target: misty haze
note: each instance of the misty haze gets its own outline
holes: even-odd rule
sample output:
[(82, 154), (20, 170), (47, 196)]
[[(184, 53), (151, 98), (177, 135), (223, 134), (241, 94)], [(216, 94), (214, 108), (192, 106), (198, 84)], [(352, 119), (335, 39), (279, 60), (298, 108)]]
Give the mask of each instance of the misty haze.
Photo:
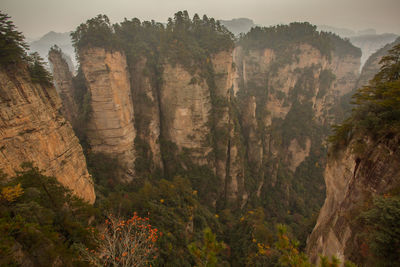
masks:
[(343, 266), (400, 266), (400, 36), (400, 2), (396, 0), (331, 1), (305, 0), (196, 1), (192, 0), (104, 1), (2, 0), (0, 15), (0, 266)]

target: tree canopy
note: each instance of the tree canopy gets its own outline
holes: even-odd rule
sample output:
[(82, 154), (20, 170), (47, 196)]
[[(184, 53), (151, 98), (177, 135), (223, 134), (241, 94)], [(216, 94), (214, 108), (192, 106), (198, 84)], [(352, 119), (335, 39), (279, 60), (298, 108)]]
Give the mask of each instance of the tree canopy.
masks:
[(26, 49), (28, 49), (28, 45), (25, 42), (24, 37), (21, 32), (17, 31), (14, 23), (10, 20), (10, 16), (0, 11), (0, 63), (2, 66), (6, 66), (12, 63), (16, 63), (23, 60), (26, 55)]
[(202, 19), (196, 13), (191, 20), (187, 11), (180, 11), (175, 14), (173, 18), (169, 18), (166, 26), (160, 23), (153, 21), (141, 21), (136, 18), (129, 20), (125, 19), (123, 22), (111, 25), (107, 15), (99, 15), (78, 26), (76, 30), (71, 34), (74, 46), (77, 52), (84, 47), (102, 47), (108, 49), (118, 49), (124, 51), (128, 58), (128, 62), (135, 63), (140, 57), (145, 56), (153, 62), (155, 56), (160, 60), (168, 59), (170, 63), (179, 63), (188, 68), (200, 61), (205, 61), (207, 57), (220, 51), (232, 49), (234, 45), (233, 36), (226, 28), (217, 21), (204, 15)]
[(395, 46), (389, 51), (388, 55), (383, 57), (379, 63), (383, 65), (380, 70), (370, 82), (368, 86), (361, 87), (353, 97), (355, 106), (350, 117), (342, 124), (334, 127), (334, 134), (329, 140), (336, 146), (347, 144), (355, 134), (362, 136), (369, 136), (376, 140), (382, 137), (389, 136), (400, 132), (400, 44)]
[(319, 50), (321, 54), (329, 58), (334, 51), (341, 56), (349, 54), (359, 57), (361, 56), (361, 50), (353, 46), (348, 39), (343, 39), (333, 33), (321, 32), (317, 31), (317, 27), (307, 22), (294, 22), (287, 25), (279, 25), (268, 27), (253, 27), (248, 33), (241, 36), (239, 43), (241, 45), (246, 49), (262, 49), (269, 48), (279, 50), (284, 49), (297, 43), (306, 43), (314, 47)]

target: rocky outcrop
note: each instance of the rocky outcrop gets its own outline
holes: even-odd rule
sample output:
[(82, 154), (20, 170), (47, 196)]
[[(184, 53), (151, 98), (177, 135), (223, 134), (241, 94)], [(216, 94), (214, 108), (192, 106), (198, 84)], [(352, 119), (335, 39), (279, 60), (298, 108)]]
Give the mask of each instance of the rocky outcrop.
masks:
[[(245, 145), (246, 170), (245, 191), (249, 194), (248, 199), (262, 199), (264, 208), (269, 211), (272, 218), (293, 216), (294, 220), (308, 217), (317, 212), (325, 199), (325, 191), (322, 172), (325, 165), (325, 141), (332, 123), (336, 122), (336, 111), (342, 96), (352, 91), (357, 81), (360, 61), (360, 57), (349, 53), (337, 54), (332, 51), (331, 56), (323, 55), (319, 49), (307, 43), (297, 43), (284, 48), (261, 48), (237, 47), (234, 53), (234, 60), (238, 74), (234, 80), (236, 99), (238, 104), (241, 128)], [(305, 203), (313, 203), (312, 206)]]
[(22, 66), (18, 74), (9, 74), (5, 71), (0, 70), (0, 169), (12, 177), (19, 168), (22, 162), (32, 162), (47, 175), (56, 177), (58, 181), (70, 189), (77, 195), (90, 203), (94, 203), (95, 199), (94, 187), (86, 166), (86, 162), (80, 145), (70, 125), (60, 113), (61, 103), (54, 88), (32, 83), (26, 68)]
[(123, 172), (119, 175), (122, 180), (131, 180), (134, 176), (134, 163), (135, 159), (134, 142), (136, 134), (134, 126), (134, 110), (132, 100), (129, 74), (125, 56), (122, 52), (116, 51), (108, 51), (102, 48), (88, 48), (80, 52), (81, 67), (85, 77), (88, 89), (91, 95), (91, 104), (92, 112), (90, 121), (88, 127), (87, 133), (92, 151), (104, 153), (117, 158), (122, 167)]
[[(399, 145), (400, 137), (395, 130), (386, 132), (379, 137), (374, 137), (375, 131), (371, 130), (370, 136), (355, 126), (363, 123), (353, 116), (351, 124), (352, 129), (349, 142), (337, 141), (330, 149), (324, 174), (326, 186), (326, 198), (313, 231), (307, 242), (307, 251), (313, 263), (319, 261), (319, 254), (338, 257), (342, 263), (348, 260), (354, 261), (361, 266), (377, 266), (372, 261), (368, 246), (361, 236), (373, 229), (365, 229), (358, 216), (370, 208), (375, 197), (389, 195), (400, 187), (400, 156)], [(381, 59), (393, 47), (398, 44), (399, 40), (384, 47), (370, 57), (364, 67), (357, 84), (358, 89), (367, 84), (379, 72)], [(379, 89), (384, 85), (377, 78), (372, 84), (378, 83)], [(362, 105), (366, 106), (362, 99), (356, 98)], [(365, 117), (369, 119), (369, 112), (365, 112)]]
[(61, 99), (62, 103), (62, 112), (65, 118), (67, 118), (69, 122), (73, 123), (77, 116), (78, 110), (76, 103), (74, 99), (75, 90), (73, 82), (73, 77), (64, 55), (60, 50), (53, 49), (49, 51), (49, 56), (48, 56), (53, 76), (55, 87)]
[[(395, 136), (392, 138), (378, 141), (364, 140), (366, 144), (365, 151), (361, 154), (355, 153), (353, 149), (357, 146), (364, 137), (353, 138), (349, 145), (331, 154), (328, 159), (328, 163), (324, 175), (326, 186), (327, 194), (325, 202), (321, 210), (315, 227), (307, 242), (307, 250), (312, 262), (316, 262), (320, 254), (328, 256), (336, 256), (343, 262), (349, 259), (358, 262), (365, 257), (359, 257), (361, 252), (356, 235), (362, 227), (357, 221), (357, 217), (362, 209), (375, 195), (383, 195), (400, 186), (400, 153), (398, 145), (400, 140), (400, 136)], [(371, 266), (364, 261), (363, 266)]]
[(156, 79), (152, 77), (147, 65), (147, 60), (143, 58), (130, 68), (131, 82), (132, 93), (135, 117), (135, 128), (137, 132), (135, 143), (135, 148), (138, 161), (136, 163), (136, 169), (147, 172), (153, 172), (157, 169), (163, 171), (164, 168), (161, 154), (160, 141), (160, 130), (161, 126), (160, 115), (160, 102), (157, 88)]
[[(220, 194), (221, 203), (214, 205), (244, 205), (250, 192), (258, 197), (269, 192), (285, 172), (292, 177), (307, 160), (317, 168), (323, 165), (323, 140), (328, 130), (328, 125), (334, 122), (335, 108), (340, 98), (352, 90), (357, 80), (359, 65), (359, 57), (348, 54), (323, 55), (320, 49), (305, 43), (296, 43), (288, 47), (284, 53), (278, 49), (246, 49), (240, 46), (231, 51), (221, 51), (212, 55), (201, 65), (188, 68), (178, 63), (172, 64), (167, 57), (151, 58), (152, 65), (143, 57), (127, 63), (124, 53), (97, 48), (90, 48), (80, 51), (81, 65), (90, 92), (93, 112), (88, 134), (89, 140), (93, 151), (109, 153), (117, 156), (124, 162), (128, 175), (133, 176), (133, 161), (139, 174), (146, 175), (160, 169), (167, 177), (186, 172), (196, 172), (200, 177), (215, 176), (220, 183), (216, 194)], [(318, 189), (323, 192), (322, 178)], [(245, 183), (249, 175), (253, 181)], [(155, 68), (153, 60), (160, 61)], [(281, 186), (287, 193), (287, 184)], [(196, 183), (204, 178), (196, 178)]]
[(213, 56), (211, 60), (213, 66), (215, 87), (213, 94), (214, 101), (213, 110), (213, 119), (215, 123), (214, 127), (214, 132), (216, 144), (215, 151), (216, 149), (216, 174), (221, 180), (223, 187), (221, 191), (226, 205), (242, 205), (247, 196), (244, 186), (244, 155), (240, 153), (243, 149), (243, 145), (241, 141), (241, 132), (239, 122), (237, 116), (234, 112), (235, 107), (234, 82), (237, 75), (234, 62), (233, 51), (223, 51)]
[[(349, 186), (354, 177), (356, 164), (356, 160), (350, 150), (348, 149), (344, 151), (341, 151), (337, 158), (332, 157), (326, 167), (324, 176), (326, 185), (326, 199), (323, 207), (320, 212), (318, 219), (313, 232), (308, 241), (308, 250), (312, 262), (316, 262), (319, 258), (319, 254), (329, 256), (337, 256), (343, 263), (344, 257), (344, 250), (351, 231), (348, 222), (345, 226), (342, 220), (338, 221), (338, 217), (333, 215), (340, 207), (346, 197), (349, 193)], [(338, 229), (334, 230), (327, 225), (337, 225)]]
[[(333, 53), (331, 59), (321, 55), (319, 50), (307, 44), (301, 44), (286, 51), (288, 55), (288, 63), (282, 63), (282, 56), (272, 49), (252, 50), (241, 52), (242, 48), (238, 47), (235, 61), (240, 73), (237, 83), (240, 88), (238, 95), (241, 104), (242, 116), (242, 122), (247, 143), (247, 154), (249, 161), (254, 163), (259, 170), (264, 166), (283, 155), (291, 155), (284, 160), (293, 174), (296, 169), (309, 155), (311, 145), (310, 139), (312, 133), (307, 134), (303, 133), (304, 138), (290, 133), (296, 130), (292, 126), (297, 123), (289, 119), (299, 116), (307, 116), (314, 126), (323, 129), (333, 122), (333, 108), (338, 102), (341, 97), (353, 89), (357, 81), (360, 59), (350, 55), (340, 56)], [(277, 131), (287, 136), (279, 140), (274, 135)], [(302, 128), (302, 124), (294, 127)], [(290, 60), (290, 53), (294, 54)], [(294, 115), (293, 112), (301, 112)]]
[(210, 92), (208, 86), (204, 80), (193, 82), (193, 77), (189, 72), (179, 65), (173, 66), (167, 64), (164, 66), (163, 79), (163, 85), (160, 93), (161, 105), (161, 111), (163, 118), (163, 137), (177, 146), (179, 152), (186, 150), (187, 155), (191, 158), (192, 162), (198, 165), (208, 165), (207, 155), (212, 151), (211, 145), (207, 143), (207, 137), (210, 133), (209, 118), (211, 107), (211, 103)]

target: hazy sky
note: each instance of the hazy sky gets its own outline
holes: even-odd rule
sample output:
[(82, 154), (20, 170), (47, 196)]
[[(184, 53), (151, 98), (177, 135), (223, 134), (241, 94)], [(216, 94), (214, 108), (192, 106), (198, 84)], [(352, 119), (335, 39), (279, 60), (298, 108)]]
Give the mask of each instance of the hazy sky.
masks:
[(204, 14), (217, 19), (228, 19), (242, 17), (252, 18), (257, 24), (266, 25), (299, 21), (307, 21), (317, 25), (322, 24), (359, 30), (367, 28), (375, 28), (379, 33), (386, 32), (400, 33), (400, 0), (139, 0), (30, 0), (0, 0), (0, 10), (10, 15), (20, 31), (27, 37), (38, 37), (50, 31), (63, 32), (73, 30), (76, 26), (100, 13), (108, 15), (112, 22), (121, 22), (124, 17), (129, 18), (137, 17), (142, 20), (149, 20), (153, 19), (163, 23), (177, 11), (182, 10), (188, 10), (191, 17), (195, 13)]

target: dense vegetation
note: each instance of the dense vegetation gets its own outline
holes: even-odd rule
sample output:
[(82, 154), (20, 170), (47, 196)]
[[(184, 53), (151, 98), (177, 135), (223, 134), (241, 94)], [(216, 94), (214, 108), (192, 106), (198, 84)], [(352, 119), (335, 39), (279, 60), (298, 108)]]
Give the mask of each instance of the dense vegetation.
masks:
[(360, 235), (361, 237), (361, 255), (365, 258), (364, 262), (370, 261), (376, 265), (374, 266), (389, 266), (396, 262), (400, 262), (400, 196), (397, 191), (397, 194), (386, 194), (383, 196), (378, 196), (373, 199), (373, 203), (358, 217), (358, 222), (365, 227)]
[(78, 258), (79, 254), (76, 245), (83, 243), (88, 247), (92, 247), (87, 226), (90, 217), (97, 214), (94, 208), (71, 194), (71, 191), (59, 184), (54, 177), (45, 176), (36, 168), (29, 164), (25, 164), (22, 172), (18, 172), (16, 177), (10, 179), (1, 173), (0, 185), (1, 189), (0, 200), (0, 252), (1, 256), (0, 261), (0, 266), (20, 266), (23, 262), (37, 266), (51, 266), (54, 262), (58, 262), (64, 266), (80, 265)]
[(179, 63), (188, 69), (193, 71), (199, 63), (204, 63), (209, 56), (223, 50), (228, 50), (233, 48), (233, 35), (223, 26), (212, 18), (205, 16), (201, 19), (196, 13), (191, 20), (186, 10), (175, 13), (174, 18), (169, 18), (166, 27), (163, 24), (152, 21), (141, 21), (136, 18), (129, 20), (125, 19), (122, 23), (111, 25), (108, 17), (104, 15), (100, 15), (81, 24), (71, 35), (73, 44), (79, 58), (79, 52), (86, 47), (101, 47), (112, 50), (115, 49), (124, 51), (127, 56), (129, 64), (134, 64), (144, 56), (153, 63), (165, 60), (172, 64)]
[[(335, 78), (331, 71), (322, 71), (318, 78), (313, 77), (318, 66), (297, 70), (299, 79), (288, 98), (293, 107), (285, 119), (277, 119), (273, 121), (274, 130), (260, 127), (258, 135), (269, 133), (279, 144), (286, 146), (296, 137), (302, 147), (308, 137), (312, 140), (310, 156), (292, 173), (284, 160), (279, 159), (264, 166), (265, 177), (260, 177), (261, 171), (249, 161), (246, 167), (246, 188), (250, 193), (248, 204), (241, 209), (218, 199), (219, 180), (209, 168), (197, 166), (191, 162), (188, 151), (178, 154), (176, 145), (161, 138), (162, 155), (166, 168), (165, 172), (148, 172), (152, 165), (147, 154), (148, 146), (139, 137), (135, 140), (139, 153), (135, 163), (138, 179), (122, 185), (117, 177), (121, 167), (117, 159), (107, 155), (92, 152), (86, 138), (85, 128), (91, 113), (90, 94), (86, 87), (82, 70), (74, 77), (75, 93), (74, 97), (79, 107), (79, 117), (74, 124), (74, 129), (84, 148), (89, 170), (94, 178), (97, 200), (93, 208), (73, 197), (69, 191), (57, 183), (54, 178), (47, 177), (31, 166), (11, 180), (3, 180), (1, 186), (1, 226), (2, 236), (0, 249), (5, 253), (4, 264), (17, 264), (15, 244), (39, 265), (46, 266), (56, 262), (61, 254), (65, 265), (78, 264), (79, 246), (94, 247), (92, 236), (86, 228), (90, 224), (101, 229), (103, 219), (112, 213), (127, 219), (135, 211), (163, 233), (157, 241), (159, 252), (153, 264), (159, 266), (285, 266), (310, 266), (306, 256), (300, 251), (313, 224), (323, 196), (322, 171), (324, 166), (322, 140), (326, 132), (314, 122), (310, 101), (315, 83), (319, 83), (321, 92), (317, 97), (323, 97)], [(162, 67), (164, 63), (181, 65), (193, 76), (192, 83), (205, 81), (210, 91), (212, 106), (210, 125), (212, 132), (209, 141), (214, 149), (212, 157), (223, 158), (227, 153), (218, 146), (218, 142), (242, 142), (229, 138), (228, 129), (216, 126), (224, 108), (236, 117), (235, 126), (240, 133), (239, 108), (234, 101), (230, 103), (216, 96), (214, 74), (211, 58), (216, 53), (233, 48), (233, 35), (213, 19), (196, 15), (191, 20), (186, 12), (178, 12), (166, 25), (135, 19), (112, 25), (106, 15), (100, 15), (82, 24), (71, 34), (77, 54), (90, 46), (123, 51), (127, 58), (130, 71), (134, 70), (137, 63), (145, 57), (146, 67), (143, 74), (150, 77), (155, 90), (159, 90), (162, 83)], [(287, 26), (264, 28), (257, 27), (241, 38), (240, 43), (247, 49), (272, 48), (282, 54), (293, 48), (293, 44), (307, 43), (318, 49), (328, 59), (334, 49), (340, 56), (347, 53), (358, 55), (359, 51), (345, 41), (331, 34), (317, 32), (314, 26), (307, 23), (293, 23)], [(277, 94), (267, 83), (261, 87), (254, 84), (253, 92), (243, 90), (237, 95), (247, 97), (254, 94), (259, 102), (266, 101), (269, 94)], [(48, 81), (49, 77), (40, 68), (40, 59), (34, 56), (30, 70), (33, 82)], [(302, 243), (293, 240), (282, 225), (276, 236), (275, 225), (284, 222)], [(259, 180), (264, 178), (267, 183), (261, 191), (261, 197), (255, 197)], [(256, 114), (260, 126), (266, 111), (258, 108)], [(323, 266), (337, 266), (337, 261), (324, 259)], [(367, 222), (373, 224), (377, 217), (366, 216)], [(146, 126), (146, 118), (138, 118), (136, 122)], [(277, 171), (276, 183), (272, 185), (273, 169)], [(24, 47), (16, 33), (17, 47)], [(290, 55), (283, 63), (290, 63), (294, 58)], [(244, 155), (244, 147), (239, 147)]]
[[(135, 165), (138, 182), (121, 186), (115, 176), (119, 168), (118, 161), (102, 154), (87, 154), (89, 168), (96, 182), (98, 200), (96, 204), (103, 210), (111, 210), (127, 217), (133, 209), (142, 213), (149, 212), (156, 218), (151, 224), (171, 234), (161, 238), (161, 252), (158, 262), (164, 264), (187, 265), (201, 262), (201, 255), (208, 255), (201, 248), (203, 229), (209, 227), (216, 235), (217, 239), (227, 244), (230, 253), (216, 253), (220, 262), (226, 262), (234, 266), (276, 264), (279, 253), (266, 253), (276, 242), (275, 223), (286, 223), (301, 241), (300, 247), (304, 246), (307, 235), (311, 231), (317, 213), (324, 198), (322, 175), (324, 161), (321, 156), (326, 152), (319, 145), (325, 132), (312, 120), (313, 116), (310, 102), (315, 84), (320, 84), (319, 97), (323, 97), (335, 78), (331, 71), (323, 71), (318, 79), (313, 79), (319, 65), (297, 71), (299, 79), (287, 101), (293, 102), (293, 108), (285, 120), (274, 121), (273, 137), (286, 146), (295, 136), (302, 146), (308, 136), (313, 140), (310, 156), (298, 168), (295, 174), (289, 171), (286, 162), (270, 162), (263, 170), (267, 178), (260, 197), (255, 196), (260, 179), (261, 170), (249, 163), (246, 167), (246, 191), (251, 192), (248, 204), (240, 210), (237, 203), (227, 203), (218, 195), (221, 187), (220, 180), (207, 166), (199, 167), (190, 160), (190, 151), (178, 152), (177, 146), (160, 136), (162, 158), (166, 170), (151, 172), (152, 164), (148, 144), (137, 135), (135, 142), (137, 152)], [(196, 15), (191, 20), (186, 12), (179, 12), (164, 25), (153, 21), (143, 22), (137, 19), (125, 20), (119, 24), (111, 25), (107, 17), (101, 15), (80, 25), (72, 35), (73, 41), (78, 54), (88, 47), (101, 47), (105, 49), (124, 51), (133, 79), (138, 63), (145, 59), (144, 75), (149, 77), (156, 93), (160, 91), (164, 64), (180, 64), (193, 76), (192, 83), (206, 83), (210, 91), (212, 106), (210, 117), (211, 133), (207, 144), (214, 148), (211, 158), (226, 160), (226, 148), (218, 144), (236, 142), (243, 155), (246, 149), (240, 146), (242, 141), (230, 138), (228, 127), (216, 127), (226, 108), (234, 119), (240, 116), (240, 108), (234, 100), (230, 102), (216, 95), (215, 75), (211, 60), (213, 54), (233, 48), (233, 35), (213, 19)], [(356, 55), (359, 51), (345, 40), (337, 39), (331, 34), (317, 32), (314, 26), (307, 23), (293, 23), (287, 26), (278, 26), (270, 28), (256, 28), (240, 39), (239, 44), (248, 49), (272, 48), (278, 52), (282, 61), (274, 65), (277, 72), (279, 65), (293, 62), (298, 51), (294, 44), (307, 43), (318, 49), (328, 59), (337, 47), (348, 45)], [(250, 93), (241, 90), (240, 94), (255, 94), (260, 108), (270, 94), (276, 93), (273, 88), (268, 88), (268, 81), (267, 88), (261, 87)], [(136, 129), (148, 128), (149, 119), (145, 115), (135, 120)], [(156, 104), (143, 95), (134, 95), (149, 107)], [(273, 176), (272, 170), (277, 168), (276, 185), (272, 186), (269, 176)], [(265, 110), (258, 108), (256, 112), (259, 121), (263, 120)], [(197, 244), (197, 250), (192, 246), (192, 254), (188, 253), (188, 244)], [(240, 133), (240, 123), (238, 118), (233, 127)], [(268, 129), (259, 128), (259, 134), (265, 134)], [(169, 187), (181, 189), (170, 191)], [(135, 83), (132, 79), (131, 84), (135, 89)], [(311, 130), (310, 136), (304, 135)], [(299, 101), (303, 97), (308, 101)], [(307, 191), (311, 187), (313, 192)]]
[(15, 26), (8, 15), (0, 12), (0, 62), (3, 67), (18, 63), (24, 59), (26, 55), (26, 50), (29, 46), (25, 43), (23, 34), (17, 31)]
[[(340, 125), (334, 126), (334, 133), (330, 138), (332, 154), (336, 155), (338, 151), (348, 148), (358, 159), (371, 161), (367, 152), (382, 144), (392, 143), (393, 152), (389, 151), (391, 157), (398, 157), (398, 138), (400, 131), (400, 44), (396, 44), (381, 60), (381, 69), (369, 83), (368, 85), (358, 89), (357, 93), (353, 97), (354, 107), (350, 116)], [(391, 186), (392, 190), (388, 191), (385, 187), (365, 199), (360, 205), (359, 216), (353, 220), (353, 227), (357, 227), (355, 238), (358, 250), (351, 251), (349, 255), (359, 262), (373, 266), (390, 266), (399, 261), (399, 249), (400, 236), (399, 227), (400, 209), (398, 177), (394, 176)], [(373, 177), (378, 180), (382, 177)]]
[[(8, 15), (0, 12), (0, 66), (12, 73), (12, 71), (20, 71), (23, 69), (27, 68), (32, 82), (40, 84), (44, 86), (51, 86), (52, 82), (51, 74), (45, 69), (43, 60), (38, 53), (32, 53), (28, 55), (27, 51), (28, 47), (21, 32), (17, 31), (15, 26)], [(24, 68), (18, 68), (22, 66)]]
[[(107, 189), (107, 197), (98, 191), (99, 200), (94, 207), (73, 196), (70, 191), (57, 182), (56, 178), (46, 176), (30, 164), (25, 164), (22, 171), (10, 179), (2, 174), (0, 181), (0, 238), (1, 266), (19, 266), (23, 264), (31, 264), (35, 266), (50, 266), (56, 263), (65, 266), (89, 266), (87, 260), (91, 264), (102, 263), (98, 266), (131, 266), (125, 264), (128, 260), (145, 267), (150, 263), (157, 266), (286, 266), (311, 266), (306, 256), (298, 250), (298, 242), (291, 237), (284, 226), (278, 226), (278, 236), (274, 230), (261, 228), (263, 217), (259, 217), (259, 211), (250, 211), (240, 219), (240, 227), (245, 228), (249, 242), (238, 239), (230, 247), (222, 241), (222, 228), (232, 226), (218, 219), (218, 214), (212, 214), (198, 202), (197, 191), (192, 190), (187, 180), (178, 177), (171, 181), (162, 180), (154, 185), (147, 182), (140, 189), (135, 185)], [(125, 238), (125, 234), (132, 241), (125, 244), (138, 251), (139, 255), (125, 249), (114, 235)], [(138, 210), (142, 217), (135, 213), (131, 219), (117, 221), (109, 211), (117, 212), (121, 218), (129, 218), (132, 214), (132, 210)], [(236, 249), (245, 249), (247, 257), (241, 259), (236, 256)], [(142, 241), (151, 246), (151, 251), (134, 246)], [(325, 259), (320, 266), (336, 266), (327, 263), (339, 263), (335, 258), (332, 262)], [(96, 226), (106, 231), (103, 235), (99, 235), (97, 229), (91, 226)], [(113, 243), (119, 250), (115, 250), (102, 240)], [(106, 228), (100, 223), (106, 218)], [(236, 228), (236, 235), (242, 236), (241, 232)], [(145, 257), (150, 252), (151, 258)], [(107, 254), (97, 254), (102, 251)]]
[(369, 137), (375, 141), (384, 138), (388, 138), (400, 132), (400, 104), (399, 100), (400, 94), (400, 45), (396, 45), (393, 49), (390, 50), (388, 55), (382, 58), (381, 62), (382, 66), (380, 71), (370, 82), (370, 84), (359, 89), (353, 98), (355, 106), (350, 117), (342, 124), (334, 127), (335, 134), (329, 139), (336, 149), (349, 143), (355, 135), (363, 137)]
[(288, 48), (293, 46), (293, 45), (305, 43), (310, 45), (319, 50), (322, 55), (328, 58), (331, 58), (331, 53), (334, 52), (341, 56), (348, 54), (358, 57), (361, 56), (361, 50), (353, 46), (348, 39), (342, 39), (338, 36), (332, 33), (321, 32), (317, 31), (317, 27), (306, 22), (303, 23), (295, 22), (288, 25), (280, 25), (269, 27), (254, 27), (246, 34), (242, 35), (239, 44), (243, 46), (246, 49), (263, 49), (268, 48), (273, 49), (276, 51), (284, 51)]

